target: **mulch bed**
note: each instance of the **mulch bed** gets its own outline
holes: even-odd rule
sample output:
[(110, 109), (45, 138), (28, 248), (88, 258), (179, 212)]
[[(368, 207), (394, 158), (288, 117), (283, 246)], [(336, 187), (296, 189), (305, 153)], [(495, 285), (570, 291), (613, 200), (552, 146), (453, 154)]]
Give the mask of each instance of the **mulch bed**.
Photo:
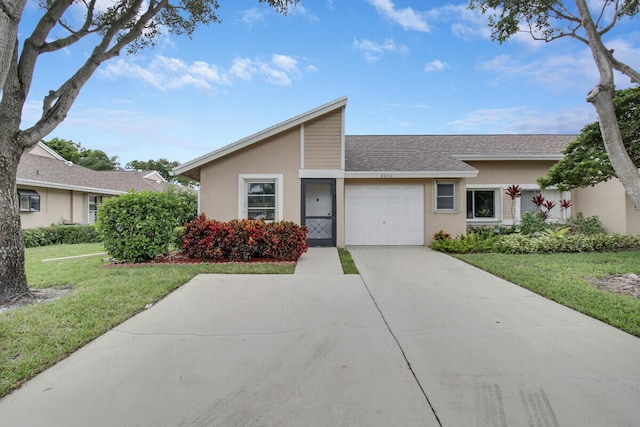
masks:
[(231, 263), (241, 265), (250, 265), (260, 263), (266, 263), (283, 266), (295, 266), (297, 261), (283, 261), (270, 258), (256, 258), (245, 261), (234, 261), (228, 260), (210, 261), (206, 261), (196, 258), (190, 258), (183, 254), (178, 252), (174, 252), (167, 255), (162, 255), (153, 260), (147, 262), (141, 263), (114, 262), (105, 265), (105, 267), (132, 267), (144, 265), (182, 265), (205, 264), (220, 264)]

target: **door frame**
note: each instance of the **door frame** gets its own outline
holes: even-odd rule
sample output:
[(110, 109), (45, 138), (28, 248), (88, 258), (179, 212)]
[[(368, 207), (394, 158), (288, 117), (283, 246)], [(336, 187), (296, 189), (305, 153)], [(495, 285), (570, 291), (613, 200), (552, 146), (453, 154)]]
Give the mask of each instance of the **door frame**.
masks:
[(329, 218), (326, 216), (321, 217), (315, 216), (306, 217), (306, 184), (326, 183), (331, 185), (332, 213), (331, 238), (325, 239), (308, 239), (309, 246), (314, 247), (336, 247), (336, 224), (337, 220), (336, 207), (336, 178), (301, 178), (301, 221), (303, 226), (306, 226), (306, 222), (307, 218)]

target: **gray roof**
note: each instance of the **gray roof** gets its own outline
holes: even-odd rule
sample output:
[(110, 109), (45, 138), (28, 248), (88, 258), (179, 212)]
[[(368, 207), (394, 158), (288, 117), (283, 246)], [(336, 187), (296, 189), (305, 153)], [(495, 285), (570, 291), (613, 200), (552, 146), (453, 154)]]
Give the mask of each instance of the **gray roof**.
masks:
[(556, 160), (561, 159), (565, 148), (577, 135), (502, 135), (346, 135), (345, 140), (345, 159), (347, 172), (384, 171), (423, 172), (435, 171), (442, 172), (471, 172), (476, 170), (463, 161), (480, 160)]
[(107, 194), (118, 194), (132, 190), (139, 191), (161, 191), (170, 186), (169, 182), (144, 177), (148, 175), (156, 176), (153, 171), (97, 171), (56, 159), (24, 152), (19, 163), (17, 176), (18, 184), (45, 187), (76, 189), (83, 191), (94, 191)]

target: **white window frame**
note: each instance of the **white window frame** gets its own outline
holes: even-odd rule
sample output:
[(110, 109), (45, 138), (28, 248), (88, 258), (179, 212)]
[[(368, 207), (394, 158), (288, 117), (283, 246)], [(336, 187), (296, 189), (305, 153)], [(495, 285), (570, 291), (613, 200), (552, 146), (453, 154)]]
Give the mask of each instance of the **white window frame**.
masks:
[(262, 182), (274, 182), (276, 187), (275, 202), (275, 206), (276, 210), (275, 215), (275, 221), (283, 221), (283, 174), (240, 174), (238, 181), (238, 219), (244, 219), (248, 218), (248, 199), (247, 186), (249, 183)]
[[(457, 190), (458, 182), (449, 180), (434, 180), (434, 211), (440, 213), (453, 213), (458, 212)], [(438, 186), (441, 184), (449, 184), (453, 186), (453, 195), (451, 196), (453, 199), (453, 208), (438, 208)]]
[[(571, 192), (564, 192), (560, 191), (555, 187), (551, 187), (541, 190), (539, 186), (535, 185), (519, 185), (523, 191), (537, 191), (543, 194), (548, 191), (556, 191), (559, 195), (559, 199), (554, 201), (556, 202), (556, 207), (552, 210), (560, 215), (555, 215), (549, 218), (549, 221), (553, 222), (571, 217), (571, 206), (565, 212), (561, 213), (560, 212), (559, 200), (567, 200), (571, 200)], [(515, 211), (516, 217), (516, 221), (520, 221), (522, 217), (522, 210), (521, 208), (522, 200), (518, 200)]]
[[(483, 222), (497, 222), (501, 221), (502, 217), (502, 206), (503, 208), (502, 190), (500, 187), (494, 186), (484, 186), (478, 187), (472, 186), (468, 186), (465, 190), (465, 204), (466, 200), (467, 192), (472, 191), (490, 191), (494, 193), (494, 217), (472, 218), (467, 218), (467, 222), (471, 223), (476, 222), (482, 223)], [(468, 206), (465, 210), (465, 217), (467, 213)]]

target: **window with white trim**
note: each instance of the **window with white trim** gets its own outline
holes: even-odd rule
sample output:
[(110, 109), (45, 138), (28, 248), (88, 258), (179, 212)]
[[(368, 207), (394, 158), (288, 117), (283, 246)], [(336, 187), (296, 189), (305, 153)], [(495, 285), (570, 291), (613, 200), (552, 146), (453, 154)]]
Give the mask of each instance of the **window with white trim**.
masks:
[(98, 195), (88, 195), (88, 222), (92, 224), (96, 222), (98, 210), (102, 202), (102, 196)]
[(561, 211), (560, 201), (564, 195), (561, 191), (554, 189), (548, 189), (544, 190), (535, 189), (524, 190), (520, 198), (519, 215), (520, 219), (525, 212), (538, 212), (546, 209), (542, 207), (538, 207), (533, 201), (533, 198), (540, 194), (543, 197), (545, 201), (550, 201), (554, 203), (554, 207), (548, 212), (548, 219), (553, 220), (557, 220), (562, 218), (563, 214)]
[(451, 182), (437, 182), (436, 185), (436, 211), (455, 211), (455, 184)]
[(498, 198), (496, 196), (496, 190), (490, 189), (468, 189), (466, 192), (466, 201), (467, 219), (476, 219), (478, 220), (497, 219), (497, 209), (496, 207)]
[(247, 218), (252, 219), (261, 219), (269, 221), (273, 221), (276, 217), (276, 184), (274, 179), (269, 181), (257, 182), (252, 182), (250, 181), (246, 183), (247, 205)]
[(33, 190), (18, 190), (19, 202), (19, 208), (21, 212), (40, 212), (40, 194)]
[(267, 221), (277, 221), (282, 220), (282, 175), (240, 175), (239, 188), (239, 218), (256, 219), (261, 219)]

